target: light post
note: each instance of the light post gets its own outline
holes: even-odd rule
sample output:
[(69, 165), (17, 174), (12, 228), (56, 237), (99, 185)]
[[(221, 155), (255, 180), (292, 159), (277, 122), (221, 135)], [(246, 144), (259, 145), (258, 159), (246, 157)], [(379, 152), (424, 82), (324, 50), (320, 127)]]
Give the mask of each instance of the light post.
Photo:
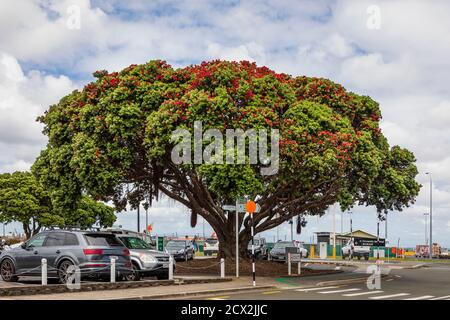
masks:
[(352, 222), (352, 211), (348, 211), (348, 213), (350, 217), (350, 233), (351, 239), (353, 239), (353, 235)]
[(292, 218), (289, 222), (291, 228), (290, 233), (291, 231), (291, 241), (295, 240), (293, 238), (293, 220)]
[(202, 229), (203, 233), (203, 239), (205, 239), (205, 220), (203, 217), (203, 223), (202, 228), (203, 230)]
[(139, 234), (140, 230), (140, 201), (137, 208), (137, 231)]
[(427, 222), (427, 217), (429, 214), (430, 213), (426, 212), (422, 214), (424, 215), (425, 228), (425, 245), (428, 245), (428, 233), (427, 235), (428, 231)]
[(429, 250), (429, 258), (432, 259), (433, 259), (433, 254), (432, 249), (433, 249), (432, 230), (432, 184), (433, 184), (432, 180), (432, 176), (431, 172), (429, 172), (425, 173), (429, 176), (430, 186), (430, 201), (429, 205), (430, 209), (429, 211), (430, 217), (430, 232), (429, 239), (430, 237)]

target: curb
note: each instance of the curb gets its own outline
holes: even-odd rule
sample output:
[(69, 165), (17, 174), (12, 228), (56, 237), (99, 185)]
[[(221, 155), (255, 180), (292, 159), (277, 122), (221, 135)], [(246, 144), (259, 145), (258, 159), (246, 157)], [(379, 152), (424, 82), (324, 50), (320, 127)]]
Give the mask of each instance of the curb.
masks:
[(181, 297), (192, 296), (199, 296), (215, 294), (221, 294), (250, 291), (248, 292), (270, 289), (274, 289), (278, 286), (270, 285), (261, 286), (253, 287), (254, 286), (247, 287), (243, 287), (222, 289), (210, 290), (206, 290), (191, 292), (183, 292), (168, 294), (162, 294), (145, 296), (145, 295), (131, 297), (121, 298), (116, 298), (102, 299), (105, 300), (156, 300), (160, 299)]
[(186, 279), (164, 280), (147, 280), (132, 282), (123, 282), (109, 283), (105, 282), (93, 283), (95, 282), (81, 283), (80, 289), (76, 290), (69, 290), (65, 284), (58, 284), (43, 286), (39, 285), (14, 287), (4, 288), (0, 288), (0, 297), (22, 296), (26, 296), (42, 294), (55, 294), (62, 293), (83, 292), (105, 290), (127, 289), (148, 287), (182, 285), (187, 284), (212, 283), (227, 282), (233, 280), (230, 278), (208, 278), (204, 279)]

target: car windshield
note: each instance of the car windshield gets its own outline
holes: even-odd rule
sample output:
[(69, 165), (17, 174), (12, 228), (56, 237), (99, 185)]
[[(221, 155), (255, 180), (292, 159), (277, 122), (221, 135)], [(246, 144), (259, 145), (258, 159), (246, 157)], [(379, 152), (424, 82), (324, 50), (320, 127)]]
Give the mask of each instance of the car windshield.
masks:
[(111, 234), (91, 233), (93, 234), (86, 234), (85, 237), (88, 244), (92, 246), (123, 246), (123, 245), (118, 239), (115, 235)]
[(293, 243), (289, 242), (279, 242), (274, 245), (275, 250), (276, 249), (282, 249), (288, 247), (295, 247)]
[[(254, 239), (254, 244), (255, 246), (259, 246), (260, 242), (260, 240), (258, 239)], [(252, 243), (251, 239), (248, 244), (248, 246), (250, 246), (251, 248)]]
[(208, 239), (204, 241), (209, 245), (213, 246), (217, 244), (218, 242), (218, 240), (216, 239)]
[(119, 237), (119, 238), (125, 245), (128, 249), (151, 249), (151, 246), (147, 243), (141, 239), (137, 237)]
[(166, 246), (168, 248), (183, 248), (188, 245), (188, 242), (186, 241), (181, 240), (179, 241), (169, 241)]

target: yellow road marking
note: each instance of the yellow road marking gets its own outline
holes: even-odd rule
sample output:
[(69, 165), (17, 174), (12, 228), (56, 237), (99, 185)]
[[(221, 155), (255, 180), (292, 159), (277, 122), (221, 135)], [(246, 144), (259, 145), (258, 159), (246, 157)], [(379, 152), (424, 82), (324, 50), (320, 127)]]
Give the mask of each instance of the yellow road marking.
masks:
[(268, 291), (266, 292), (262, 292), (262, 294), (267, 295), (279, 293), (282, 291)]
[(229, 298), (229, 296), (220, 296), (216, 297), (208, 298), (205, 300), (223, 300)]

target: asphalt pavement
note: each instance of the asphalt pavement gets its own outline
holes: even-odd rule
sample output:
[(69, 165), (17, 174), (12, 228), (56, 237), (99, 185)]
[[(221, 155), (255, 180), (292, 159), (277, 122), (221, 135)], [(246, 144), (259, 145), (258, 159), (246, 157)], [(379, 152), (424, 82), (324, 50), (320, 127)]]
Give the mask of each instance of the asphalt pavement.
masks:
[[(197, 297), (191, 299), (222, 300), (275, 300), (279, 299), (286, 300), (393, 300), (450, 300), (450, 265), (436, 263), (426, 267), (421, 267), (413, 269), (384, 269), (385, 276), (381, 278), (380, 286), (376, 287), (373, 281), (370, 282), (375, 288), (368, 288), (367, 281), (363, 281), (352, 283), (334, 283), (328, 280), (307, 288), (301, 285), (301, 280), (297, 279), (299, 287), (295, 287), (295, 282), (290, 281), (289, 286), (280, 286), (276, 289), (242, 293)], [(360, 272), (356, 270), (347, 270), (341, 277), (345, 274), (351, 272)]]

